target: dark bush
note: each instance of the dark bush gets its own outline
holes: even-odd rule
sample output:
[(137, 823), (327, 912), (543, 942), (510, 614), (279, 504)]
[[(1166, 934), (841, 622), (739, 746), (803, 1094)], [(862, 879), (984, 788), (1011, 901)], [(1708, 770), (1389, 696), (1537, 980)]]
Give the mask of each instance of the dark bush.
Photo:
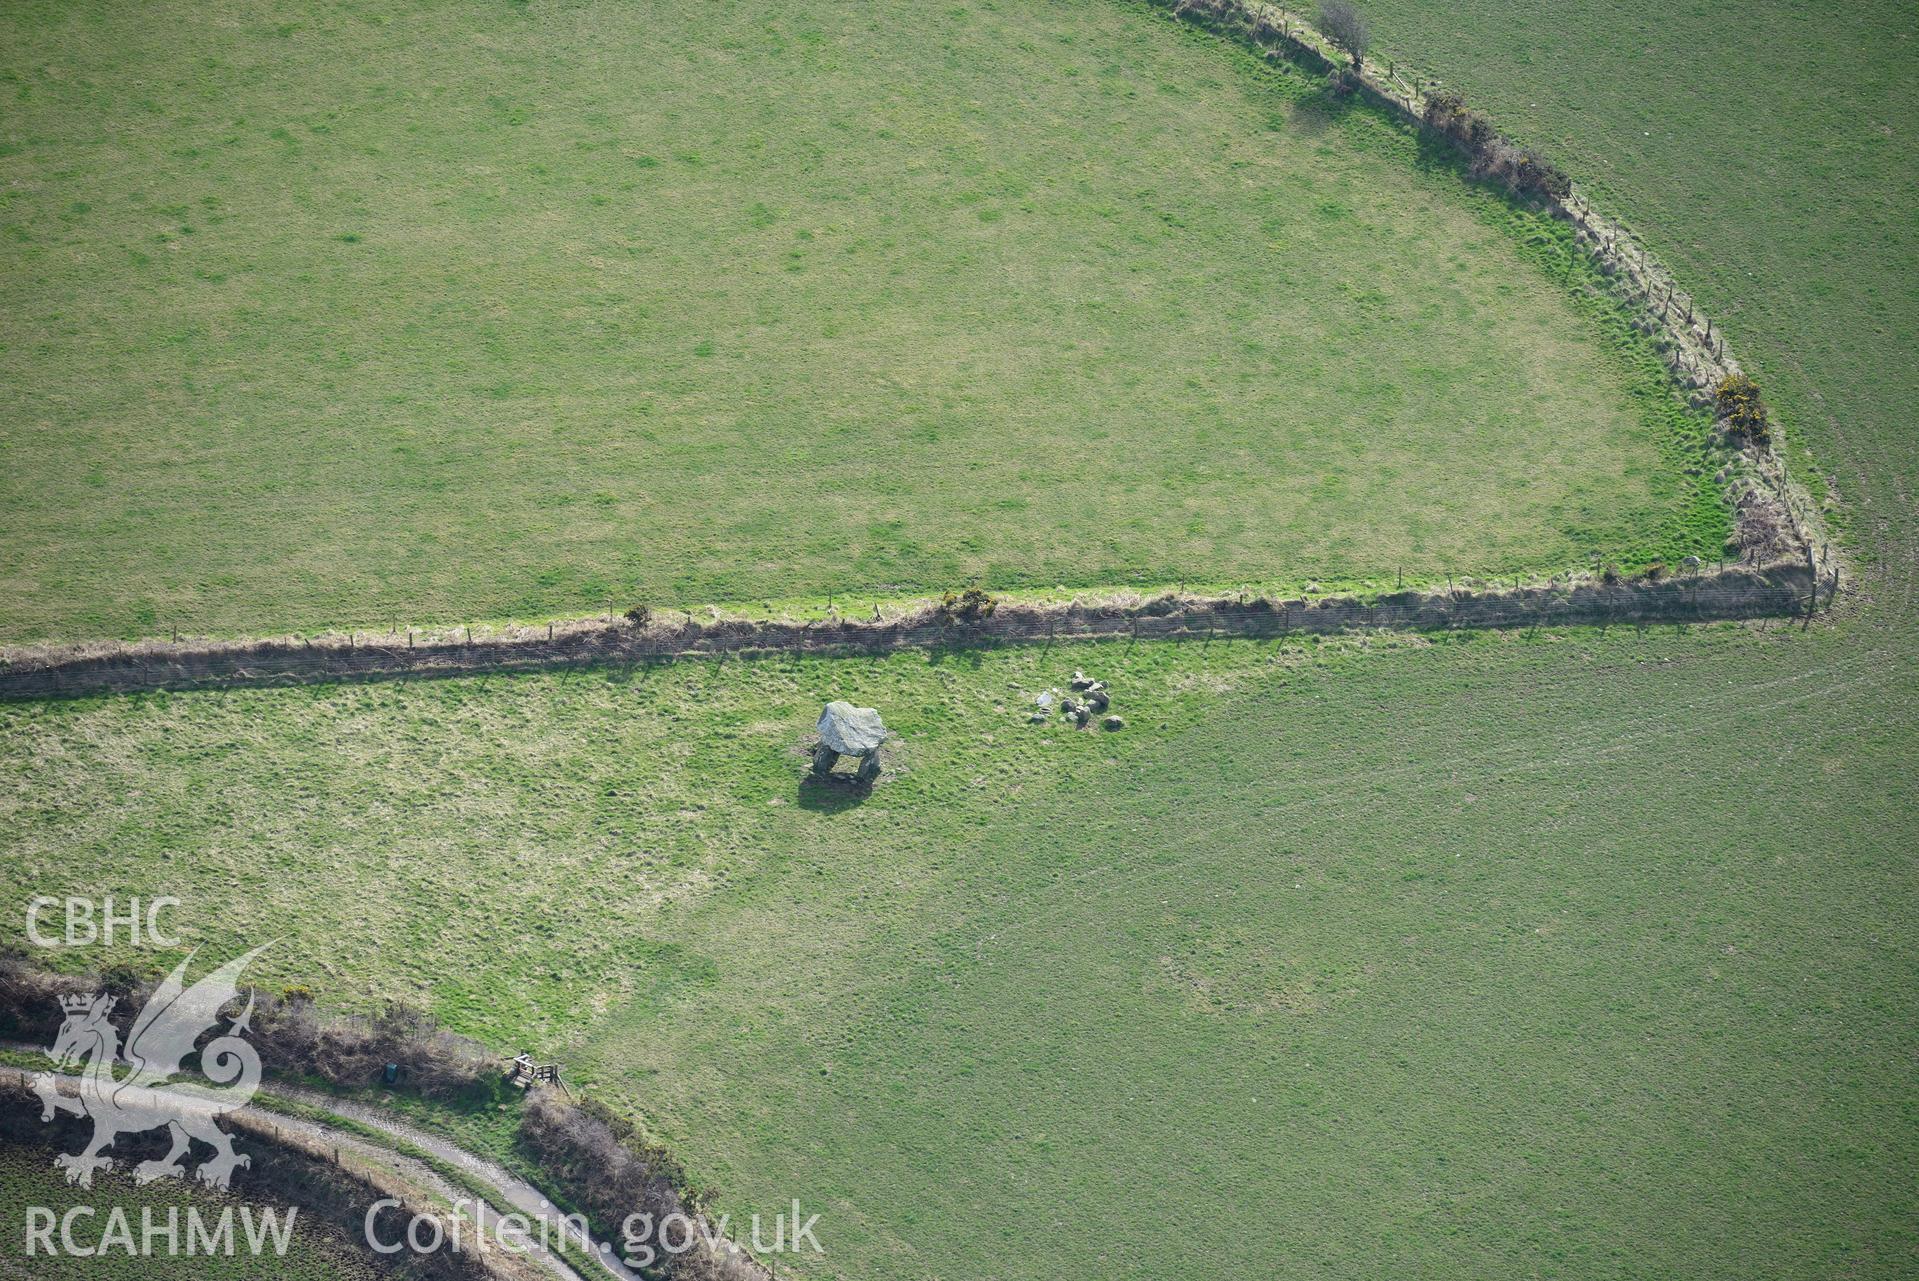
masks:
[(398, 1067), (398, 1085), (430, 1098), (460, 1094), (480, 1086), (496, 1063), (481, 1045), (444, 1031), (428, 1014), (402, 1002), (391, 1002), (372, 1018), (321, 1018), (308, 998), (290, 1001), (270, 998), (259, 1002), (254, 1014), (255, 1040), (264, 1067), (290, 1076), (315, 1075), (335, 1086), (354, 1087), (380, 1083), (388, 1063)]
[(1570, 194), (1570, 180), (1535, 149), (1521, 147), (1504, 138), (1494, 136), (1479, 147), (1473, 157), (1471, 168), (1475, 176), (1496, 180), (1516, 193), (1560, 200)]
[[(335, 1086), (352, 1087), (377, 1084), (389, 1062), (399, 1067), (399, 1085), (432, 1098), (464, 1092), (483, 1083), (494, 1060), (482, 1046), (444, 1031), (426, 1014), (402, 1003), (391, 1003), (375, 1018), (322, 1018), (315, 1009), (311, 990), (296, 986), (279, 997), (255, 995), (250, 1037), (266, 1070), (290, 1077), (317, 1076)], [(62, 1021), (60, 997), (106, 990), (119, 998), (110, 1018), (124, 1032), (155, 987), (156, 978), (124, 969), (96, 976), (69, 976), (47, 971), (23, 953), (0, 953), (0, 1038), (50, 1043)], [(244, 991), (228, 1012), (235, 1015), (250, 997)]]
[(1534, 147), (1521, 148), (1518, 175), (1514, 185), (1520, 191), (1548, 198), (1556, 202), (1565, 200), (1571, 193), (1571, 179)]
[(632, 607), (625, 611), (624, 617), (633, 626), (637, 628), (643, 628), (649, 624), (652, 618), (652, 611), (648, 605), (640, 604)]
[(0, 1039), (50, 1044), (64, 1019), (60, 1004), (61, 997), (88, 994), (102, 989), (97, 979), (59, 974), (40, 968), (20, 950), (10, 949), (0, 953)]
[(1458, 145), (1468, 156), (1471, 172), (1477, 177), (1498, 181), (1516, 193), (1563, 202), (1571, 193), (1570, 178), (1535, 148), (1519, 146), (1497, 134), (1486, 117), (1468, 107), (1461, 94), (1444, 89), (1429, 96), (1423, 115), (1425, 125)]
[(1425, 123), (1435, 130), (1450, 134), (1453, 120), (1467, 110), (1463, 95), (1454, 90), (1437, 89), (1428, 96), (1424, 112)]
[(604, 1239), (623, 1244), (629, 1216), (645, 1215), (635, 1226), (651, 1223), (654, 1232), (634, 1234), (640, 1243), (656, 1248), (656, 1272), (675, 1281), (731, 1281), (756, 1275), (742, 1258), (707, 1251), (703, 1246), (677, 1255), (659, 1249), (659, 1227), (671, 1215), (682, 1214), (692, 1218), (700, 1212), (695, 1199), (685, 1191), (685, 1173), (667, 1152), (639, 1141), (629, 1123), (593, 1100), (576, 1107), (545, 1088), (530, 1093), (520, 1121), (519, 1141)]
[(1428, 127), (1452, 140), (1470, 154), (1476, 153), (1495, 136), (1490, 123), (1485, 117), (1468, 106), (1462, 94), (1451, 90), (1437, 90), (1428, 97), (1422, 118)]
[(585, 1108), (571, 1106), (550, 1090), (540, 1089), (530, 1093), (519, 1126), (519, 1140), (557, 1180), (562, 1190), (607, 1236), (618, 1238), (623, 1220), (635, 1213), (649, 1214), (656, 1223), (668, 1215), (686, 1210), (664, 1154), (628, 1147), (633, 1132), (594, 1103)]
[(1791, 533), (1782, 507), (1777, 501), (1757, 491), (1746, 491), (1735, 503), (1736, 512), (1734, 547), (1743, 558), (1761, 559), (1783, 551), (1791, 545)]
[(123, 1004), (136, 995), (145, 991), (151, 978), (127, 962), (116, 962), (105, 966), (99, 973), (99, 986), (101, 990), (115, 997)]
[(948, 591), (942, 598), (937, 610), (942, 618), (969, 622), (982, 620), (992, 616), (998, 608), (998, 601), (981, 587), (973, 586), (956, 595)]

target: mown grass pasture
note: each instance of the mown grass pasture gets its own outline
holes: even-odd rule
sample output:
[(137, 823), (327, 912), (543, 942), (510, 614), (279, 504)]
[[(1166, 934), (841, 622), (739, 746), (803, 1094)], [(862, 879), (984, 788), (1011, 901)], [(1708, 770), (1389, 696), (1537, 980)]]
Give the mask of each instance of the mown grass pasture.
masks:
[[(736, 1216), (802, 1199), (824, 1214), (818, 1277), (1046, 1277), (1093, 1270), (1152, 1277), (1653, 1272), (1708, 1277), (1814, 1273), (1901, 1251), (1906, 1193), (1880, 1172), (1904, 1158), (1899, 1075), (1914, 956), (1900, 927), (1910, 815), (1897, 730), (1872, 727), (1876, 708), (1912, 702), (1912, 669), (1846, 631), (1730, 628), (1309, 644), (1093, 645), (864, 660), (691, 663), (619, 673), (125, 699), (8, 709), (0, 723), (0, 825), (18, 852), (0, 892), (178, 893), (191, 941), (214, 954), (278, 936), (264, 982), (311, 981), (328, 1000), (421, 999), (461, 1029), (565, 1061), (571, 1080), (643, 1119)], [(825, 691), (881, 706), (902, 738), (896, 771), (859, 805), (806, 787), (800, 742)], [(1116, 735), (1026, 724), (1030, 695), (1078, 667), (1105, 676), (1130, 724)], [(1792, 766), (1756, 771), (1751, 744), (1784, 722), (1796, 730)]]
[[(1414, 0), (1382, 0), (1370, 6), (1386, 47), (1441, 74), (1518, 138), (1545, 147), (1606, 205), (1621, 212), (1720, 323), (1797, 438), (1790, 457), (1801, 479), (1818, 490), (1832, 480), (1846, 501), (1839, 518), (1869, 521), (1858, 550), (1879, 557), (1907, 509), (1878, 503), (1878, 495), (1910, 476), (1910, 456), (1898, 448), (1919, 398), (1919, 364), (1912, 360), (1919, 235), (1910, 212), (1919, 198), (1919, 172), (1909, 142), (1919, 108), (1910, 12), (1876, 1), (1837, 8), (1709, 2), (1670, 7), (1620, 0), (1523, 8), (1482, 0), (1441, 7)], [(1847, 477), (1847, 461), (1855, 459), (1870, 475)]]
[(1411, 577), (1550, 570), (1714, 552), (1727, 532), (1699, 422), (1566, 278), (1564, 236), (1421, 160), (1411, 136), (1138, 4), (831, 5), (783, 4), (314, 6), (19, 4), (0, 15), (7, 110), (0, 138), (0, 640), (380, 626), (900, 590)]

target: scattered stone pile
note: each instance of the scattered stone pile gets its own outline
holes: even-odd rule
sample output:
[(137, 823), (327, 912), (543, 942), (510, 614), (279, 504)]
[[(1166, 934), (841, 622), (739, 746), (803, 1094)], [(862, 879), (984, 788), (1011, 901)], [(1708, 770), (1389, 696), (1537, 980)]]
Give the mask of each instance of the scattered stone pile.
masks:
[(1073, 694), (1061, 697), (1056, 690), (1042, 691), (1036, 698), (1037, 709), (1027, 717), (1030, 723), (1041, 724), (1051, 721), (1056, 703), (1060, 715), (1073, 721), (1078, 728), (1088, 728), (1096, 716), (1103, 716), (1102, 725), (1107, 731), (1124, 728), (1124, 719), (1116, 714), (1107, 714), (1111, 705), (1111, 697), (1105, 683), (1076, 669), (1070, 684)]

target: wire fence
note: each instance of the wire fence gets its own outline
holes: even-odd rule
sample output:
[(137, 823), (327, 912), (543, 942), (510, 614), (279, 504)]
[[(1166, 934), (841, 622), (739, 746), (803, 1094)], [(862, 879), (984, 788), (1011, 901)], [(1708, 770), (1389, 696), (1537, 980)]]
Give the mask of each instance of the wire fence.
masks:
[[(125, 645), (0, 660), (0, 700), (112, 692), (520, 670), (594, 663), (629, 663), (725, 653), (880, 651), (1119, 636), (1176, 639), (1219, 636), (1271, 637), (1369, 628), (1432, 629), (1695, 621), (1809, 614), (1836, 592), (1838, 570), (1828, 554), (1804, 562), (1723, 569), (1650, 582), (1554, 584), (1499, 592), (1393, 593), (1376, 596), (1283, 601), (1237, 597), (1170, 597), (1143, 603), (1008, 607), (985, 619), (956, 619), (930, 610), (887, 621), (687, 621), (679, 626), (571, 625), (565, 629), (417, 642), (413, 634), (322, 639)], [(1696, 391), (1736, 365), (1713, 325), (1618, 220), (1601, 215), (1576, 190), (1559, 204), (1590, 244), (1673, 340), (1673, 376)], [(1341, 57), (1302, 14), (1253, 0), (1171, 0), (1175, 15), (1232, 29), (1277, 55), (1276, 44), (1334, 67)], [(1798, 546), (1810, 549), (1824, 543), (1819, 513), (1791, 481), (1782, 456), (1749, 450), (1764, 490), (1777, 502)], [(1387, 57), (1374, 57), (1354, 81), (1418, 123), (1437, 80)]]
[(231, 642), (154, 642), (19, 659), (0, 666), (0, 698), (13, 700), (123, 692), (475, 674), (603, 664), (628, 664), (715, 655), (873, 653), (1092, 639), (1279, 638), (1375, 629), (1528, 628), (1809, 616), (1838, 591), (1838, 569), (1808, 560), (1630, 581), (1557, 583), (1495, 591), (1449, 590), (1274, 600), (1248, 594), (1208, 597), (1182, 594), (1058, 605), (1003, 603), (986, 616), (967, 618), (931, 606), (896, 618), (807, 620), (687, 620), (636, 626), (620, 622), (582, 624), (474, 638), (471, 632), (422, 644), (409, 634)]

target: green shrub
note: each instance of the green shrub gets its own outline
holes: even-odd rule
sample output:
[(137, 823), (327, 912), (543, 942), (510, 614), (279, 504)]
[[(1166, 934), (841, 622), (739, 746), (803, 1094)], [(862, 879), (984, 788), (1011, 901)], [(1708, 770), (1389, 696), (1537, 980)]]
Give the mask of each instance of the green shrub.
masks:
[(1715, 391), (1716, 415), (1725, 425), (1728, 432), (1757, 443), (1766, 443), (1770, 438), (1770, 422), (1769, 411), (1755, 382), (1743, 373), (1730, 375), (1721, 381)]
[(938, 608), (939, 613), (943, 618), (970, 622), (982, 620), (994, 615), (999, 602), (981, 587), (973, 586), (956, 595), (951, 592), (944, 594)]
[(1454, 120), (1467, 112), (1464, 96), (1457, 91), (1442, 89), (1429, 94), (1424, 111), (1424, 122), (1437, 131), (1451, 135)]

